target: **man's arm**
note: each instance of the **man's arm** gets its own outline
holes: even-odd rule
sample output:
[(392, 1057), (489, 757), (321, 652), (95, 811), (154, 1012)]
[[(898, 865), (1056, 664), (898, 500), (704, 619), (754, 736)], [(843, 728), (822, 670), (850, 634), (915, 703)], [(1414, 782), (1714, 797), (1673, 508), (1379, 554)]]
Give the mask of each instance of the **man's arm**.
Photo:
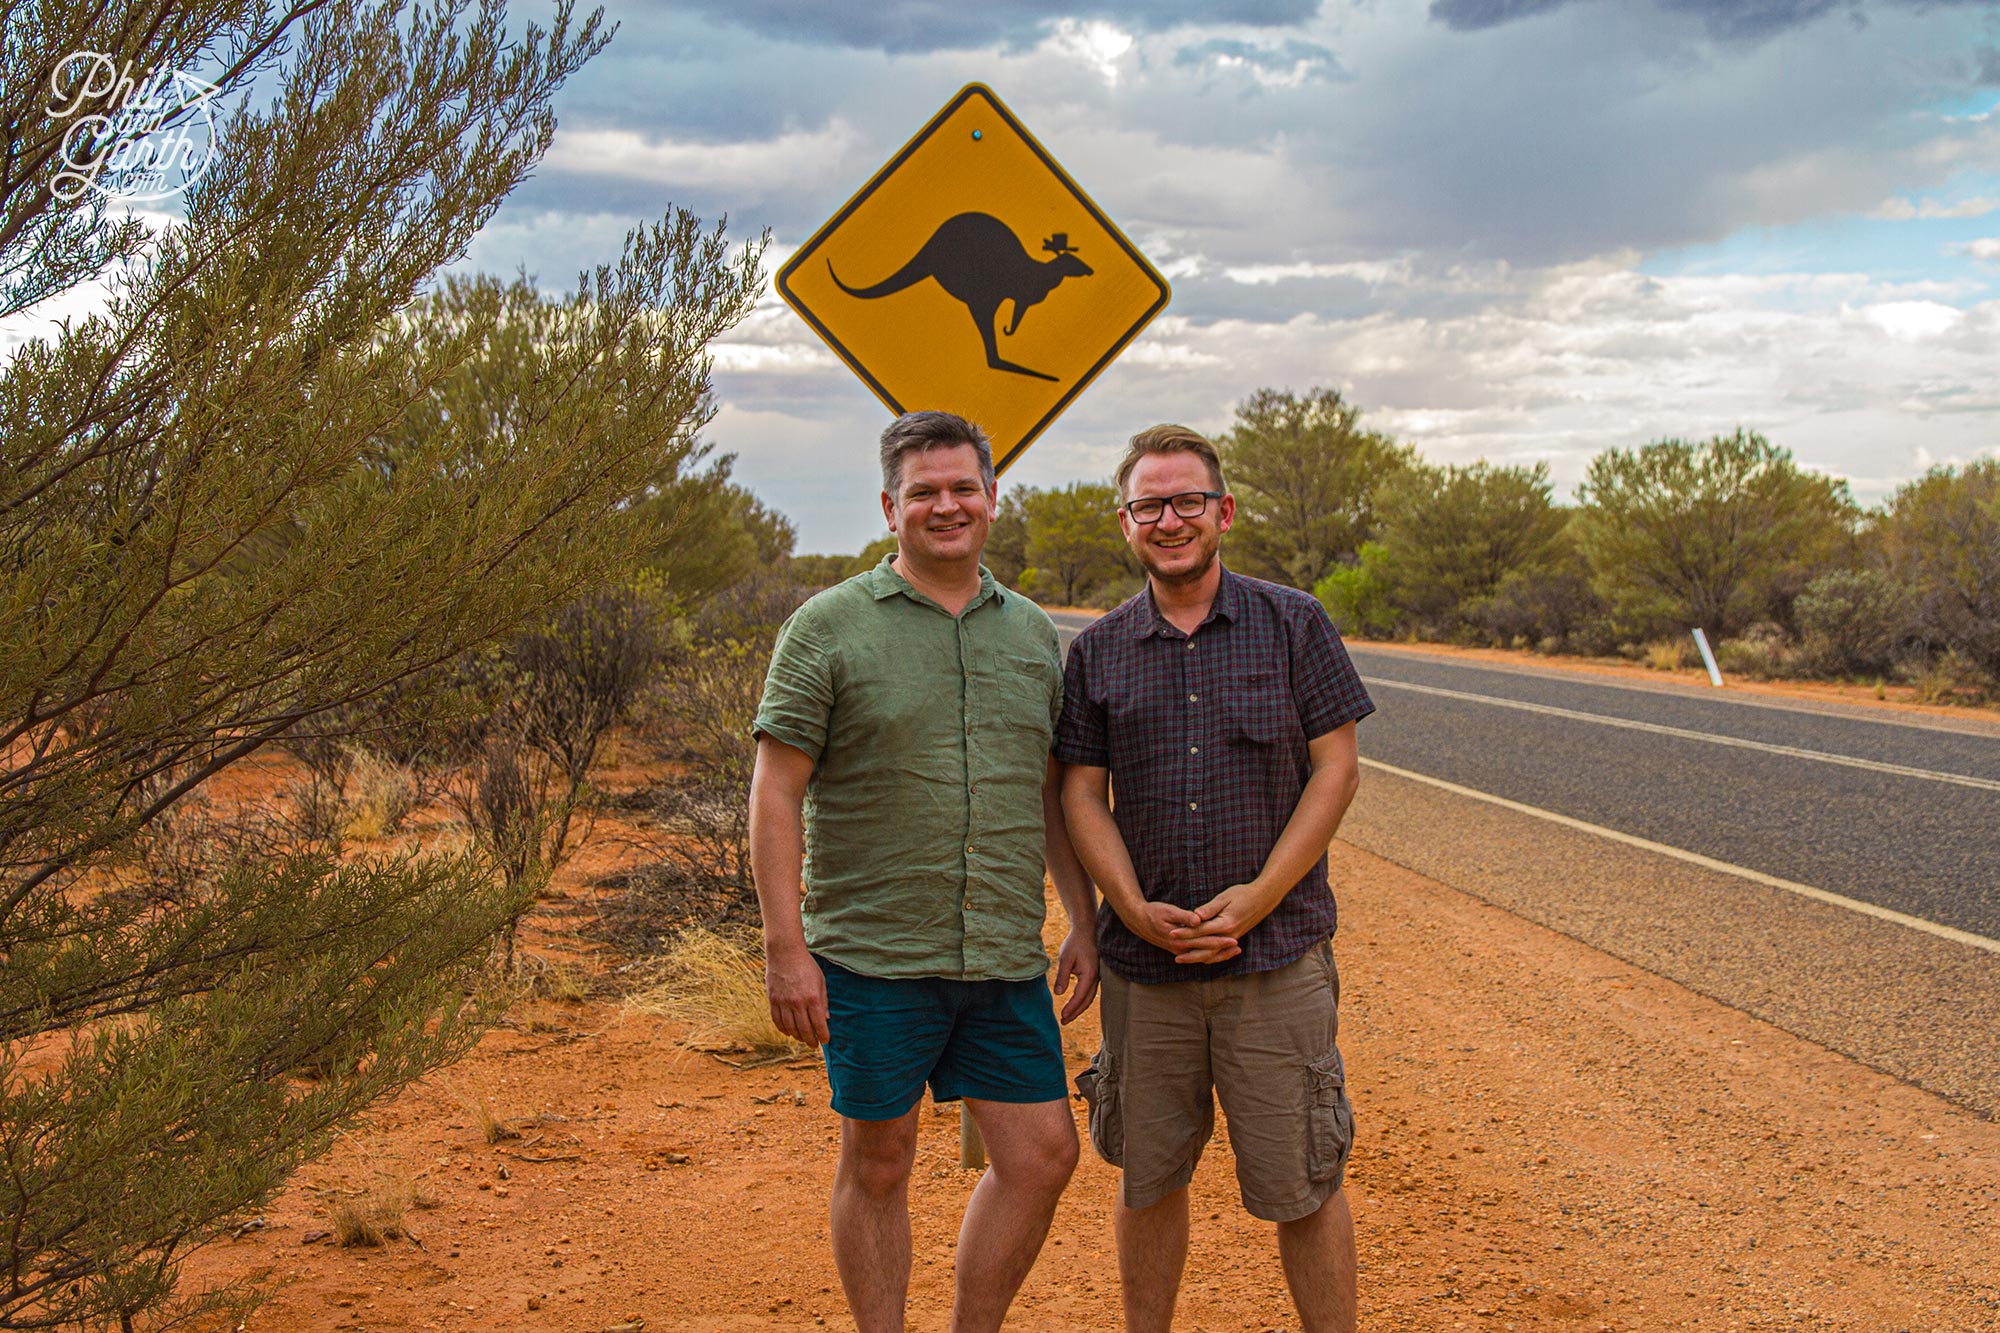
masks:
[(1127, 848), (1118, 829), (1109, 804), (1109, 769), (1065, 764), (1062, 776), (1062, 807), (1075, 854), (1121, 920), (1140, 938), (1180, 955), (1194, 949), (1202, 955), (1195, 961), (1219, 961), (1241, 951), (1234, 938), (1223, 939), (1218, 932), (1203, 932), (1200, 939), (1190, 938), (1203, 921), (1196, 914), (1166, 903), (1146, 901)]
[(750, 791), (748, 849), (764, 926), (767, 995), (772, 1019), (781, 1031), (801, 1042), (819, 1046), (828, 1042), (828, 1007), (824, 977), (808, 950), (803, 931), (800, 900), (804, 857), (803, 802), (815, 762), (804, 750), (760, 734)]
[[(1230, 886), (1197, 909), (1200, 926), (1175, 930), (1184, 941), (1217, 936), (1238, 940), (1267, 916), (1325, 852), (1358, 787), (1359, 771), (1355, 722), (1349, 722), (1309, 742), (1311, 774), (1292, 813), (1258, 875), (1249, 883)], [(1179, 961), (1211, 961), (1182, 954)]]
[(1066, 1025), (1087, 1009), (1099, 985), (1099, 962), (1095, 936), (1097, 892), (1072, 846), (1062, 801), (1062, 766), (1051, 757), (1048, 761), (1042, 795), (1046, 868), (1070, 925), (1060, 950), (1053, 991), (1061, 996), (1074, 980), (1075, 990), (1061, 1010), (1060, 1021)]

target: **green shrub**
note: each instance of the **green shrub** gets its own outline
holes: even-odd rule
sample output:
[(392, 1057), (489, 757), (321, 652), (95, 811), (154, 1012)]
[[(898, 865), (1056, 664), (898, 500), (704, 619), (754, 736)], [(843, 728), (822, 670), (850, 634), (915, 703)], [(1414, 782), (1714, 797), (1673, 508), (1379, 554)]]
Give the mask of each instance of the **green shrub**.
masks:
[[(1553, 505), (1546, 464), (1525, 467), (1498, 467), (1482, 462), (1466, 467), (1417, 465), (1395, 476), (1381, 488), (1379, 506), (1382, 544), (1395, 553), (1391, 599), (1405, 617), (1427, 636), (1494, 637), (1479, 621), (1479, 612), (1508, 580), (1537, 580), (1554, 575), (1569, 553), (1564, 535), (1569, 515)], [(1538, 636), (1520, 629), (1501, 640)]]
[(1811, 582), (1794, 602), (1793, 613), (1801, 639), (1801, 663), (1807, 670), (1834, 675), (1876, 673), (1890, 668), (1897, 650), (1914, 630), (1907, 589), (1879, 570), (1848, 570), (1826, 574)]
[(1896, 491), (1877, 527), (1890, 572), (1909, 589), (1916, 633), (1932, 647), (1956, 650), (1990, 676), (2000, 676), (2000, 460), (1986, 459), (1962, 468), (1938, 467)]
[(1857, 512), (1844, 482), (1800, 469), (1789, 453), (1756, 433), (1741, 431), (1697, 443), (1669, 438), (1631, 450), (1610, 449), (1593, 459), (1578, 494), (1583, 506), (1577, 531), (1598, 592), (1612, 608), (1624, 635), (1640, 640), (1704, 628), (1713, 641), (1738, 634), (1747, 625), (1781, 616), (1803, 580), (1832, 565), (1851, 549)]
[(1947, 649), (1941, 652), (1913, 656), (1899, 665), (1898, 675), (1913, 687), (1917, 701), (1932, 704), (1981, 703), (1991, 696), (1995, 683), (1994, 676), (1968, 655), (1955, 649)]
[(1543, 652), (1609, 653), (1614, 645), (1603, 604), (1593, 590), (1588, 570), (1579, 553), (1571, 546), (1555, 565), (1510, 571), (1489, 596), (1468, 602), (1462, 610), (1467, 622), (1497, 645), (1532, 644)]
[(1762, 680), (1795, 674), (1797, 663), (1794, 645), (1783, 627), (1773, 622), (1759, 622), (1748, 627), (1740, 636), (1722, 641), (1714, 647), (1719, 670), (1726, 676), (1733, 675)]
[(1401, 618), (1390, 597), (1392, 563), (1387, 548), (1376, 542), (1363, 543), (1357, 563), (1336, 565), (1313, 589), (1338, 629), (1345, 635), (1364, 638), (1388, 638), (1396, 632)]

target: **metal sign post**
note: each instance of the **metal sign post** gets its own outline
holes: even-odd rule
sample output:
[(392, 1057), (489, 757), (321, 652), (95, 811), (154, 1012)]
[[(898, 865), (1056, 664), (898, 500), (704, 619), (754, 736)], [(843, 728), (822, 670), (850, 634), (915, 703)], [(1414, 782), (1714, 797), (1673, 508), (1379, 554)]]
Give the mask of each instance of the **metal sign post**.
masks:
[[(960, 91), (780, 269), (775, 283), (781, 296), (892, 412), (945, 409), (977, 422), (990, 436), (997, 470), (1005, 470), (1168, 303), (1171, 290), (1163, 277), (988, 88), (974, 82)], [(975, 1121), (960, 1105), (960, 1165), (983, 1169), (986, 1152)]]

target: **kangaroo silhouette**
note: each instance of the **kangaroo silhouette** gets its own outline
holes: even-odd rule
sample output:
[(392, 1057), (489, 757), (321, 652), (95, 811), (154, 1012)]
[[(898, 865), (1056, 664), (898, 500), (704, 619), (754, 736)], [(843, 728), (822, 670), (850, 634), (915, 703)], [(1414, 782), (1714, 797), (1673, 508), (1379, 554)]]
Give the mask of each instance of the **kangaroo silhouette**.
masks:
[(848, 295), (869, 301), (897, 293), (928, 279), (935, 279), (946, 293), (966, 306), (980, 332), (989, 368), (1049, 381), (1059, 378), (1004, 360), (999, 354), (995, 323), (1001, 303), (1012, 300), (1014, 311), (1004, 334), (1011, 337), (1018, 329), (1027, 310), (1044, 299), (1066, 278), (1090, 276), (1094, 271), (1081, 260), (1063, 232), (1045, 239), (1042, 248), (1054, 257), (1043, 262), (1032, 257), (1008, 225), (989, 214), (968, 211), (944, 221), (914, 256), (891, 276), (872, 285), (855, 289), (841, 280), (828, 260), (828, 271), (834, 282)]

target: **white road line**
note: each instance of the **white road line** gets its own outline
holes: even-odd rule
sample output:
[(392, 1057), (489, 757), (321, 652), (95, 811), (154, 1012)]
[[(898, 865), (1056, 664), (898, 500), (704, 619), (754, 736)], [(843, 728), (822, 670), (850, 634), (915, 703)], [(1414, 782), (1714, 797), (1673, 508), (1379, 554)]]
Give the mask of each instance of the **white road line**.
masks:
[(1902, 776), (1954, 784), (1981, 790), (2000, 792), (2000, 780), (1892, 764), (1832, 753), (1768, 743), (1505, 698), (1376, 677), (1366, 678), (1367, 688), (1386, 687), (1622, 728)]
[(1849, 700), (1816, 700), (1759, 693), (1731, 687), (1720, 690), (1648, 677), (1612, 676), (1583, 667), (1567, 667), (1445, 657), (1372, 642), (1347, 646), (1358, 667), (1374, 651), (1378, 661), (1411, 661), (1463, 671), (1502, 674), (1624, 692), (1687, 699), (1722, 707), (1808, 715), (1851, 723), (1995, 739), (2000, 733), (1976, 716), (1908, 713)]
[(1594, 824), (1364, 757), (1359, 761), (1367, 767), (1613, 841), (1842, 908), (2000, 955), (2000, 941), (1806, 885)]

